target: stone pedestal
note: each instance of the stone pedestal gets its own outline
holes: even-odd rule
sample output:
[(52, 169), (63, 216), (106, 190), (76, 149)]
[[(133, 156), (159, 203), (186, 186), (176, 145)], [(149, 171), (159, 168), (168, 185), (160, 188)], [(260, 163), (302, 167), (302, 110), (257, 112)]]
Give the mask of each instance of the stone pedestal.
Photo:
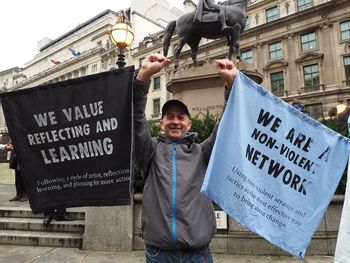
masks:
[(83, 250), (95, 250), (110, 251), (125, 252), (132, 251), (133, 247), (133, 204), (127, 206), (92, 207), (86, 208), (85, 221), (85, 231), (83, 239)]
[[(173, 94), (173, 98), (180, 100), (186, 104), (192, 116), (196, 116), (204, 114), (208, 111), (213, 115), (221, 114), (224, 102), (224, 93), (223, 82), (218, 75), (214, 62), (209, 62), (200, 67), (193, 67), (180, 69), (170, 76), (170, 80), (167, 85), (167, 90)], [(251, 69), (253, 66), (244, 62), (239, 62), (237, 66), (239, 70), (258, 83), (262, 83), (262, 75)]]

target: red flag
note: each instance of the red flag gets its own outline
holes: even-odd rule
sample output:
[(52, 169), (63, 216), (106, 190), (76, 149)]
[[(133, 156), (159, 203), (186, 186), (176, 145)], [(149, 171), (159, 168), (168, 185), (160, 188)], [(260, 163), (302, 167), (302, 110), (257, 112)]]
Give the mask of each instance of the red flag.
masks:
[(51, 58), (51, 62), (56, 65), (60, 64), (62, 62), (52, 59)]

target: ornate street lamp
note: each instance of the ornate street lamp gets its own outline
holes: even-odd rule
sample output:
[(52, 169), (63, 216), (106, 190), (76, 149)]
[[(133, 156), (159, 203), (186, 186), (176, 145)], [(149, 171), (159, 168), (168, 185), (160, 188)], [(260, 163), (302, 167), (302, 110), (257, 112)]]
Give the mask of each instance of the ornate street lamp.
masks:
[(119, 54), (117, 55), (118, 59), (116, 64), (118, 65), (118, 68), (122, 68), (126, 64), (125, 61), (125, 56), (123, 53), (125, 48), (132, 44), (132, 43), (134, 39), (134, 33), (131, 28), (125, 21), (125, 17), (123, 13), (120, 13), (119, 16), (117, 23), (113, 26), (111, 31), (109, 35), (111, 40), (119, 49)]

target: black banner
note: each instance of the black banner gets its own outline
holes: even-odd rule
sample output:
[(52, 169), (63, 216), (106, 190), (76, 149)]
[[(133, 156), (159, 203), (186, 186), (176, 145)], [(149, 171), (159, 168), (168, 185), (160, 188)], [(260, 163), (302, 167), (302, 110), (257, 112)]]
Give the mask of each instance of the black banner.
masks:
[(65, 81), (7, 93), (0, 95), (8, 129), (18, 157), (21, 170), (30, 199), (30, 205), (34, 213), (61, 207), (113, 205), (124, 205), (130, 202), (131, 191), (132, 117), (132, 81), (134, 70), (133, 66), (117, 70)]

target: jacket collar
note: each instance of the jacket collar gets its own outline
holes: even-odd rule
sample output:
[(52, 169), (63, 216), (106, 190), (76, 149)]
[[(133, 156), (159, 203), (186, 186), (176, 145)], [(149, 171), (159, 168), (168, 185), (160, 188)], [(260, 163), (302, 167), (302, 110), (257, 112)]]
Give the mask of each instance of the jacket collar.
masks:
[(180, 138), (177, 140), (172, 140), (163, 134), (164, 133), (159, 134), (158, 138), (156, 139), (160, 142), (162, 142), (168, 144), (174, 144), (172, 143), (179, 144), (190, 144), (194, 143), (196, 136), (197, 138), (197, 133), (193, 132), (188, 132), (190, 133), (186, 133), (186, 134), (184, 137)]

